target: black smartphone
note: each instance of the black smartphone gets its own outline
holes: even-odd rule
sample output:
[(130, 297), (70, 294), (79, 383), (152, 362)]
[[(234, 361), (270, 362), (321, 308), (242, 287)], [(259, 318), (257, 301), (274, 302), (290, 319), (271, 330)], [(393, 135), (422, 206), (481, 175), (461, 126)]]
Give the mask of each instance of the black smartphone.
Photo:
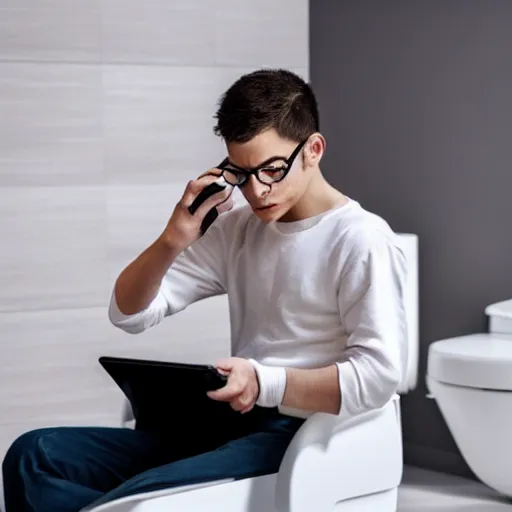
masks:
[[(198, 195), (191, 205), (189, 207), (189, 212), (193, 215), (197, 210), (203, 202), (213, 195), (225, 189), (227, 185), (216, 182), (214, 182), (205, 187)], [(201, 224), (201, 235), (205, 235), (204, 234), (214, 221), (215, 221), (219, 214), (216, 207), (214, 207), (206, 214)]]

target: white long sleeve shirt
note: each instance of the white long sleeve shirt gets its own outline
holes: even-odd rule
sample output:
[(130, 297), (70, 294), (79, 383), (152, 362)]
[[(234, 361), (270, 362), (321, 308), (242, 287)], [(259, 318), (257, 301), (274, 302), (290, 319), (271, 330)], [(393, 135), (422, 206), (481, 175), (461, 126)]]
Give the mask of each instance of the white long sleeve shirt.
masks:
[[(405, 375), (408, 343), (404, 296), (406, 261), (395, 234), (382, 218), (366, 210), (356, 200), (311, 218), (288, 223), (263, 223), (245, 206), (220, 216), (203, 237), (186, 249), (174, 262), (164, 277), (157, 295), (145, 310), (133, 315), (121, 314), (113, 293), (108, 316), (113, 324), (130, 333), (139, 333), (161, 322), (166, 316), (173, 315), (195, 302), (211, 296), (227, 293), (230, 311), (232, 356), (252, 358), (264, 365), (301, 368), (317, 368), (337, 364), (342, 401), (340, 414), (349, 417), (382, 406), (392, 398)], [(309, 416), (308, 411), (287, 411), (298, 416)]]

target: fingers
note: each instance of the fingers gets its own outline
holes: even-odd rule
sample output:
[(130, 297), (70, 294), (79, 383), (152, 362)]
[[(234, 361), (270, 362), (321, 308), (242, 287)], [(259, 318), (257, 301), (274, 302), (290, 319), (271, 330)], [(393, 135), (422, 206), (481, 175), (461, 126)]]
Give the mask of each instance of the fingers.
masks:
[(209, 397), (218, 401), (229, 402), (232, 409), (243, 414), (248, 412), (254, 408), (254, 402), (249, 391), (246, 387), (235, 384), (227, 384), (224, 388), (208, 393)]
[(212, 195), (199, 206), (196, 213), (201, 220), (212, 208), (217, 208), (218, 212), (220, 208), (224, 208), (230, 209), (230, 206), (228, 202), (230, 200), (233, 187), (225, 183), (221, 183), (226, 187), (222, 190)]
[(213, 169), (205, 173), (195, 180), (190, 181), (187, 186), (181, 200), (182, 207), (187, 208), (194, 202), (199, 194), (208, 186), (216, 182), (225, 188), (209, 196), (197, 209), (194, 214), (199, 222), (202, 220), (210, 210), (217, 207), (220, 214), (230, 210), (233, 206), (233, 202), (231, 198), (233, 187), (224, 181), (220, 174)]
[(208, 396), (213, 399), (230, 403), (232, 409), (244, 414), (252, 410), (257, 399), (258, 391), (258, 384), (256, 378), (254, 369), (251, 364), (243, 359), (234, 357), (219, 359), (215, 365), (217, 369), (220, 373), (229, 375), (227, 383), (224, 387), (208, 393)]
[(242, 394), (244, 390), (244, 386), (238, 381), (233, 379), (228, 379), (228, 383), (223, 387), (217, 390), (208, 393), (208, 397), (221, 401), (231, 401), (238, 397)]
[(220, 179), (220, 174), (215, 174), (214, 170), (210, 170), (200, 176), (196, 179), (189, 181), (186, 187), (181, 200), (182, 205), (188, 208), (192, 204), (194, 200), (201, 191), (207, 186), (212, 183)]
[(243, 393), (232, 402), (231, 401), (231, 406), (234, 410), (238, 411), (243, 414), (248, 412), (254, 408), (254, 402), (251, 397), (248, 393)]

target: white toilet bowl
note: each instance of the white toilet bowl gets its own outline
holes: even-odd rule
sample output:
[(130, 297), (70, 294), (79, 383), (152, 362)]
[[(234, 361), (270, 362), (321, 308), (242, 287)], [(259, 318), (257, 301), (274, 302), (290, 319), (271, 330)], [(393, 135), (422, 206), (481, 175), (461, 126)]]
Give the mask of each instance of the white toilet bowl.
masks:
[(431, 396), (435, 399), (451, 433), (462, 455), (473, 472), (486, 485), (507, 496), (512, 496), (512, 299), (489, 306), (485, 313), (490, 316), (489, 332), (442, 340), (432, 343), (429, 348), (426, 382)]

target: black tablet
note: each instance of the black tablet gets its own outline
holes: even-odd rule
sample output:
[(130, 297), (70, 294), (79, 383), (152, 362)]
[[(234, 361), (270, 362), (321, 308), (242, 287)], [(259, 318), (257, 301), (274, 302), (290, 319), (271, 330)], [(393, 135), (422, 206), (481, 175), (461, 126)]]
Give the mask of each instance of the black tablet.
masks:
[(196, 421), (206, 417), (213, 418), (233, 412), (228, 403), (212, 400), (207, 395), (208, 391), (221, 388), (227, 383), (227, 377), (219, 373), (213, 365), (194, 364), (105, 356), (101, 356), (98, 361), (123, 392), (130, 403), (133, 411), (137, 429), (148, 430), (165, 430), (176, 427), (177, 423), (186, 424), (181, 420)]

